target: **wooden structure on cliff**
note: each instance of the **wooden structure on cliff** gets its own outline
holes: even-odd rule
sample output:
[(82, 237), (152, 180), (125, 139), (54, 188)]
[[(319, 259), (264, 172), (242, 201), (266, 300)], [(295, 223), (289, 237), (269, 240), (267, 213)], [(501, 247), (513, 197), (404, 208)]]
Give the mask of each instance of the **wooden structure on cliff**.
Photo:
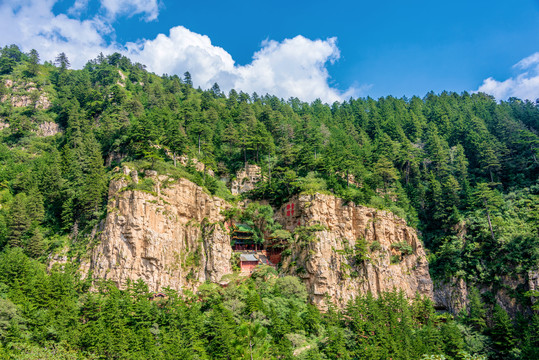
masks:
[(248, 253), (246, 254), (241, 254), (240, 257), (240, 267), (242, 272), (246, 273), (251, 273), (260, 263), (259, 258), (257, 258), (254, 254)]
[(259, 250), (262, 247), (254, 242), (254, 232), (252, 228), (247, 225), (243, 224), (234, 224), (231, 228), (231, 240), (233, 244), (233, 251), (246, 251), (250, 250), (255, 251)]

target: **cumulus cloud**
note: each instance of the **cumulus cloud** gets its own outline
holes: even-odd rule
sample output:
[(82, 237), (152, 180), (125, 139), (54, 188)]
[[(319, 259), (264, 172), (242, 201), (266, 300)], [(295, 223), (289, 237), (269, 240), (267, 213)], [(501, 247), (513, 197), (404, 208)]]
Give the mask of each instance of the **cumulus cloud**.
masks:
[(492, 95), (499, 100), (504, 100), (512, 97), (516, 97), (522, 99), (528, 99), (534, 101), (539, 98), (539, 52), (523, 59), (513, 66), (514, 69), (519, 72), (516, 76), (510, 78), (503, 81), (498, 81), (490, 77), (484, 80), (478, 91)]
[(186, 70), (191, 73), (194, 84), (208, 89), (221, 74), (230, 74), (234, 72), (234, 61), (229, 53), (223, 49), (212, 45), (210, 37), (192, 32), (184, 27), (178, 26), (171, 29), (169, 35), (159, 34), (154, 40), (145, 40), (138, 43), (130, 43), (126, 44), (130, 58), (146, 65), (152, 71), (159, 74), (183, 74)]
[(147, 65), (149, 69), (157, 73), (181, 74), (187, 70), (191, 73), (194, 84), (207, 89), (217, 82), (223, 90), (238, 89), (249, 93), (256, 92), (262, 95), (268, 93), (284, 98), (297, 97), (305, 101), (311, 101), (319, 98), (327, 102), (339, 101), (357, 94), (357, 89), (352, 88), (342, 93), (328, 84), (330, 78), (326, 66), (327, 62), (332, 63), (340, 57), (335, 38), (324, 40), (312, 40), (299, 36), (279, 42), (266, 40), (262, 45), (262, 49), (255, 53), (250, 64), (243, 66), (236, 65), (231, 55), (222, 48), (214, 46), (207, 36), (195, 33), (181, 26), (171, 28), (169, 36), (161, 34), (152, 40), (127, 44), (129, 57)]
[(0, 43), (5, 45), (10, 44), (18, 44), (25, 52), (33, 48), (38, 50), (43, 60), (53, 60), (59, 52), (65, 52), (74, 67), (82, 67), (88, 59), (93, 58), (101, 51), (106, 52), (114, 51), (114, 46), (106, 45), (102, 35), (112, 32), (112, 28), (99, 17), (83, 20), (73, 19), (64, 14), (55, 15), (51, 10), (56, 0), (41, 0), (9, 1), (1, 2), (0, 9)]
[(25, 52), (35, 47), (43, 60), (52, 60), (60, 52), (65, 52), (74, 68), (80, 68), (90, 59), (95, 58), (100, 51), (106, 54), (120, 52), (135, 61), (147, 65), (148, 69), (158, 74), (182, 74), (187, 71), (191, 73), (194, 85), (209, 89), (216, 81), (225, 92), (233, 88), (249, 93), (256, 92), (261, 95), (268, 93), (284, 98), (297, 97), (304, 101), (312, 101), (318, 98), (326, 102), (340, 101), (359, 94), (362, 88), (353, 87), (343, 92), (331, 86), (327, 65), (339, 60), (340, 54), (335, 38), (312, 40), (299, 36), (279, 42), (271, 40), (263, 42), (260, 50), (254, 54), (252, 62), (244, 66), (236, 65), (231, 55), (222, 48), (213, 45), (209, 37), (191, 31), (182, 26), (171, 28), (168, 35), (160, 34), (153, 39), (144, 39), (126, 44), (108, 43), (103, 36), (114, 33), (113, 23), (119, 15), (145, 14), (147, 20), (154, 20), (158, 15), (158, 0), (101, 0), (102, 7), (105, 11), (105, 16), (99, 14), (84, 20), (75, 18), (88, 4), (88, 0), (75, 0), (67, 14), (54, 14), (51, 9), (57, 0), (6, 0), (0, 4), (0, 44), (19, 44)]
[(281, 43), (274, 41), (267, 41), (263, 44), (263, 48), (255, 54), (251, 64), (237, 68), (238, 77), (235, 86), (249, 92), (272, 93), (279, 93), (283, 98), (296, 97), (306, 100), (323, 99), (329, 102), (338, 101), (354, 92), (354, 88), (343, 94), (328, 85), (329, 76), (326, 66), (327, 62), (333, 63), (341, 56), (336, 44), (336, 38), (330, 38), (326, 40), (311, 40), (301, 36), (297, 36), (291, 39), (286, 39)]

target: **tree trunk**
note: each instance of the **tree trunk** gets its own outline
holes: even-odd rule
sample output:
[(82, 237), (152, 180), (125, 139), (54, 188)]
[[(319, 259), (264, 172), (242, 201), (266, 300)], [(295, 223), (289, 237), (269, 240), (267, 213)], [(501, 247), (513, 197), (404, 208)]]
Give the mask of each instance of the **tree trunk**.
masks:
[(271, 184), (271, 155), (268, 155), (268, 172), (269, 184)]
[(245, 145), (243, 146), (244, 152), (244, 167), (246, 168), (247, 163), (246, 156), (246, 147)]
[(487, 220), (488, 220), (489, 227), (491, 234), (493, 240), (495, 241), (495, 236), (494, 234), (492, 225), (490, 215), (488, 208), (486, 199), (484, 199), (484, 203), (487, 216)]
[(201, 150), (201, 133), (199, 133), (198, 136), (198, 152), (200, 156)]
[(177, 167), (177, 157), (175, 152), (173, 152), (173, 157), (174, 167)]

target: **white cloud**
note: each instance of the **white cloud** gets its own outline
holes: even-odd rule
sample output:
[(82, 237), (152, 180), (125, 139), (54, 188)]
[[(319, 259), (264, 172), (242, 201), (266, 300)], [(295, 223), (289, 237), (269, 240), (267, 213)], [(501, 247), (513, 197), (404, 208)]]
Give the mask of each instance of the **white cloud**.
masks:
[(114, 18), (119, 15), (123, 15), (132, 16), (138, 14), (145, 14), (145, 20), (148, 21), (156, 20), (159, 12), (157, 0), (101, 0), (102, 7), (106, 10), (108, 15), (112, 18)]
[(72, 7), (68, 9), (68, 13), (71, 15), (75, 15), (75, 16), (79, 15), (88, 7), (89, 1), (90, 0), (76, 0)]
[(145, 40), (138, 43), (127, 43), (128, 56), (135, 61), (145, 64), (152, 71), (158, 74), (168, 73), (181, 75), (188, 70), (191, 74), (195, 85), (205, 88), (210, 88), (221, 73), (234, 73), (234, 61), (229, 53), (223, 49), (212, 45), (209, 37), (195, 33), (181, 26), (171, 28), (169, 36), (160, 33), (154, 40)]
[(5, 1), (0, 6), (0, 43), (5, 45), (14, 43), (20, 45), (25, 52), (35, 47), (39, 52), (42, 60), (53, 60), (59, 52), (65, 52), (74, 67), (82, 67), (88, 59), (93, 58), (101, 51), (108, 52), (113, 51), (113, 46), (107, 45), (103, 38), (103, 34), (111, 32), (112, 28), (99, 17), (85, 20), (79, 20), (70, 18), (64, 14), (54, 15), (52, 10), (55, 0), (27, 0), (25, 1)]
[(498, 81), (490, 77), (484, 80), (478, 91), (492, 95), (499, 100), (504, 100), (512, 97), (516, 97), (522, 99), (528, 99), (534, 101), (539, 98), (539, 52), (523, 59), (513, 66), (513, 68), (521, 72), (514, 77), (512, 77), (503, 81)]
[(340, 57), (335, 38), (324, 40), (312, 40), (299, 36), (279, 42), (267, 41), (262, 44), (262, 49), (255, 53), (250, 64), (243, 66), (237, 66), (230, 54), (223, 49), (212, 45), (210, 39), (206, 36), (195, 33), (181, 26), (171, 28), (169, 36), (161, 34), (152, 40), (146, 40), (137, 44), (127, 44), (130, 58), (147, 65), (149, 69), (157, 73), (182, 74), (187, 70), (191, 73), (194, 84), (203, 88), (209, 88), (216, 82), (220, 85), (221, 89), (227, 91), (233, 88), (249, 93), (256, 92), (261, 95), (268, 93), (287, 99), (293, 96), (305, 101), (312, 101), (319, 98), (327, 102), (339, 101), (357, 95), (358, 90), (354, 88), (341, 92), (327, 84), (330, 78), (326, 66), (327, 62), (332, 63)]
[[(212, 45), (210, 37), (192, 32), (181, 26), (171, 28), (168, 36), (160, 33), (156, 38), (123, 45), (105, 41), (104, 36), (114, 34), (113, 21), (118, 15), (146, 14), (146, 20), (156, 19), (158, 12), (157, 0), (102, 0), (101, 4), (106, 11), (106, 17), (98, 15), (85, 20), (76, 19), (64, 14), (53, 15), (52, 8), (57, 0), (6, 0), (0, 4), (0, 44), (19, 44), (24, 52), (34, 48), (40, 53), (42, 60), (53, 60), (59, 52), (65, 52), (74, 68), (80, 68), (90, 59), (94, 58), (101, 52), (108, 54), (117, 51), (147, 66), (149, 70), (159, 74), (165, 73), (182, 75), (186, 71), (190, 71), (195, 86), (210, 88), (216, 81), (225, 92), (233, 88), (250, 93), (255, 92), (261, 95), (268, 93), (284, 98), (297, 97), (306, 102), (318, 98), (326, 102), (340, 101), (359, 94), (362, 88), (353, 87), (343, 92), (331, 86), (327, 65), (339, 59), (340, 53), (334, 37), (324, 40), (312, 40), (299, 36), (279, 42), (266, 40), (259, 51), (254, 54), (252, 62), (244, 66), (236, 65), (231, 55), (222, 48)], [(80, 14), (87, 5), (87, 0), (76, 0), (68, 12), (72, 15)]]
[(248, 92), (269, 93), (278, 93), (282, 98), (297, 97), (303, 100), (311, 101), (320, 98), (330, 102), (342, 100), (343, 94), (328, 85), (329, 75), (325, 66), (327, 62), (333, 63), (341, 56), (336, 44), (336, 38), (330, 38), (326, 40), (311, 40), (301, 36), (297, 36), (291, 39), (286, 39), (282, 42), (270, 41), (265, 42), (262, 49), (255, 54), (251, 64), (237, 68), (238, 77), (235, 86)]

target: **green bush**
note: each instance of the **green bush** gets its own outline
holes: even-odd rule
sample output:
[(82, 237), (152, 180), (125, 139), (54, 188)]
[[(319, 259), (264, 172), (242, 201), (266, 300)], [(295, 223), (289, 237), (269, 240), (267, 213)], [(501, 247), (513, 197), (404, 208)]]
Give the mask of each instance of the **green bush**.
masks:
[(391, 245), (391, 248), (396, 250), (400, 252), (404, 255), (409, 255), (413, 253), (413, 249), (412, 246), (407, 243), (403, 241), (404, 242), (401, 242), (395, 243)]

